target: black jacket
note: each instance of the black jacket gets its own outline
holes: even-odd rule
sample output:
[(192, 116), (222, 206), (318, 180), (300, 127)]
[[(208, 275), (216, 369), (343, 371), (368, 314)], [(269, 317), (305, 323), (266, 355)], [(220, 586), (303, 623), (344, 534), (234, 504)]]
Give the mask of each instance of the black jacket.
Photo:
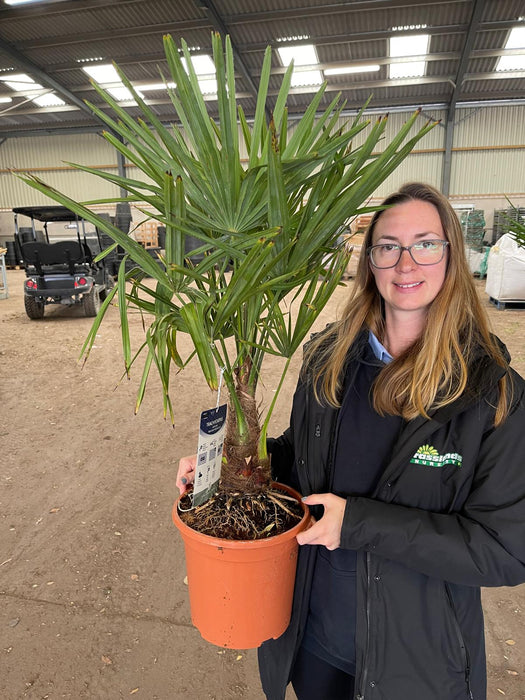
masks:
[[(390, 462), (371, 497), (348, 497), (342, 529), (341, 547), (357, 550), (356, 700), (486, 700), (486, 671), (480, 586), (512, 586), (525, 582), (525, 381), (510, 369), (513, 386), (512, 408), (508, 419), (497, 428), (493, 428), (497, 383), (504, 370), (486, 357), (479, 357), (468, 388), (457, 402), (436, 411), (430, 419), (418, 418), (405, 423)], [(295, 393), (289, 430), (271, 444), (273, 478), (296, 487), (303, 495), (326, 492), (338, 410), (318, 405), (309, 384), (300, 381)], [(264, 643), (258, 652), (261, 681), (268, 700), (284, 700), (291, 668), (304, 631), (317, 546), (300, 547), (291, 624), (281, 638)], [(363, 351), (366, 333), (357, 340), (357, 354)]]

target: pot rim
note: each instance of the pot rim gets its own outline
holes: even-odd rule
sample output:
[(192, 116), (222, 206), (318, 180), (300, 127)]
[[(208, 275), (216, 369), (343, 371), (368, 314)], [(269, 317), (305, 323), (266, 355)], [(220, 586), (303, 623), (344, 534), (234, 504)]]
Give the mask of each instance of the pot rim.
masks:
[(182, 537), (196, 541), (227, 549), (236, 549), (249, 547), (254, 549), (270, 547), (277, 542), (281, 542), (285, 540), (294, 538), (299, 532), (305, 529), (310, 517), (308, 506), (302, 502), (300, 494), (294, 489), (284, 484), (277, 482), (272, 482), (272, 487), (285, 492), (296, 497), (298, 502), (303, 507), (303, 517), (298, 523), (288, 530), (279, 534), (264, 539), (236, 540), (226, 539), (204, 534), (197, 531), (187, 525), (182, 521), (178, 512), (178, 507), (181, 497), (176, 500), (172, 509), (172, 520), (181, 533)]

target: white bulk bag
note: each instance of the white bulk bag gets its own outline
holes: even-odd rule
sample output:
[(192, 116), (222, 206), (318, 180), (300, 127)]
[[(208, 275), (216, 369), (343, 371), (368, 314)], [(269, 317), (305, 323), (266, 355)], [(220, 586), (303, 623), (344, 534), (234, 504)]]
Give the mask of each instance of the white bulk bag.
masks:
[(525, 301), (525, 248), (521, 248), (510, 234), (504, 234), (490, 250), (488, 258), (487, 274), (485, 292), (492, 298), (499, 301)]

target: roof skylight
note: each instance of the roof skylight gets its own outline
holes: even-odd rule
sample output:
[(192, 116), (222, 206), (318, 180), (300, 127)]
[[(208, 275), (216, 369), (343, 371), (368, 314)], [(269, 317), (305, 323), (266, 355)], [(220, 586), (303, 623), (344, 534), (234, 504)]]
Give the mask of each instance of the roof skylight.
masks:
[[(206, 75), (215, 74), (215, 66), (213, 61), (210, 55), (206, 54), (202, 54), (200, 55), (195, 55), (191, 57), (192, 65), (197, 75)], [(182, 62), (187, 71), (187, 64), (185, 58), (183, 58)]]
[[(131, 92), (122, 83), (113, 64), (103, 64), (83, 65), (82, 69), (118, 101), (134, 101)], [(206, 54), (191, 56), (192, 64), (197, 76), (204, 76), (198, 80), (203, 95), (217, 95), (217, 83), (215, 77), (215, 66), (210, 56)], [(138, 94), (142, 96), (142, 92), (163, 90), (167, 88), (165, 83), (153, 83), (140, 86), (137, 90)], [(166, 85), (170, 88), (176, 87), (172, 81)], [(185, 58), (181, 59), (187, 71)]]
[(60, 106), (66, 104), (64, 100), (59, 97), (54, 93), (51, 92), (46, 94), (36, 97), (31, 101), (35, 102), (38, 105), (42, 107), (55, 106)]
[[(194, 70), (198, 77), (198, 81), (202, 94), (208, 96), (217, 94), (217, 82), (215, 77), (215, 65), (210, 55), (206, 54), (200, 54), (191, 56), (191, 62)], [(187, 63), (185, 58), (182, 59), (183, 65), (188, 73)]]
[(19, 73), (17, 74), (9, 74), (4, 77), (0, 77), (0, 80), (13, 90), (19, 92), (24, 92), (43, 89), (41, 85), (36, 83), (30, 76), (24, 73)]
[(133, 96), (129, 89), (124, 86), (116, 69), (112, 64), (95, 64), (82, 66), (82, 70), (85, 72), (99, 84), (119, 102), (130, 102), (134, 101)]
[(217, 81), (213, 77), (209, 79), (199, 79), (199, 86), (201, 91), (203, 95), (217, 95)]
[(13, 6), (27, 4), (35, 4), (39, 2), (42, 2), (44, 0), (4, 0), (5, 4)]
[(93, 65), (87, 65), (82, 67), (83, 70), (98, 83), (102, 85), (110, 83), (121, 83), (120, 78), (115, 68), (112, 64), (95, 64)]
[[(417, 34), (415, 35), (402, 35), (389, 37), (389, 54), (391, 58), (418, 56), (428, 54), (430, 34)], [(390, 79), (420, 77), (425, 74), (426, 66), (426, 61), (422, 60), (413, 60), (405, 62), (391, 63), (389, 66), (389, 75)]]
[(2, 77), (0, 75), (0, 80), (6, 85), (16, 92), (22, 93), (30, 100), (41, 107), (66, 105), (65, 101), (53, 92), (49, 90), (47, 93), (41, 94), (45, 89), (41, 84), (35, 82), (28, 74), (22, 73), (17, 73), (13, 74), (9, 73)]
[(324, 69), (324, 75), (337, 75), (352, 74), (364, 72), (375, 72), (380, 70), (380, 64), (371, 64), (369, 65), (352, 65), (334, 68)]
[(498, 59), (496, 66), (496, 71), (502, 71), (525, 70), (525, 26), (513, 27), (507, 39), (504, 49), (524, 49), (524, 54), (520, 55), (502, 56)]
[(176, 83), (171, 82), (166, 83), (155, 83), (140, 85), (140, 92), (155, 91), (161, 91), (166, 89), (167, 87), (172, 89), (176, 87)]
[[(293, 59), (294, 64), (294, 69), (301, 66), (313, 66), (319, 63), (316, 49), (313, 44), (303, 44), (305, 45), (287, 46), (282, 46), (277, 49), (281, 60), (284, 66), (288, 66)], [(294, 70), (291, 80), (291, 87), (308, 86), (318, 86), (324, 81), (320, 70)]]

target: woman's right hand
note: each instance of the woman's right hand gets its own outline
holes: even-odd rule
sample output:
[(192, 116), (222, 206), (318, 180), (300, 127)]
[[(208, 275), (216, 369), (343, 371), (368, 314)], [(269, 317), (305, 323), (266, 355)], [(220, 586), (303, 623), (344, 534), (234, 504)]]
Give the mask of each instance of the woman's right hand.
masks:
[(181, 496), (185, 494), (194, 480), (197, 455), (193, 455), (191, 456), (180, 458), (176, 482), (176, 485), (180, 492)]

